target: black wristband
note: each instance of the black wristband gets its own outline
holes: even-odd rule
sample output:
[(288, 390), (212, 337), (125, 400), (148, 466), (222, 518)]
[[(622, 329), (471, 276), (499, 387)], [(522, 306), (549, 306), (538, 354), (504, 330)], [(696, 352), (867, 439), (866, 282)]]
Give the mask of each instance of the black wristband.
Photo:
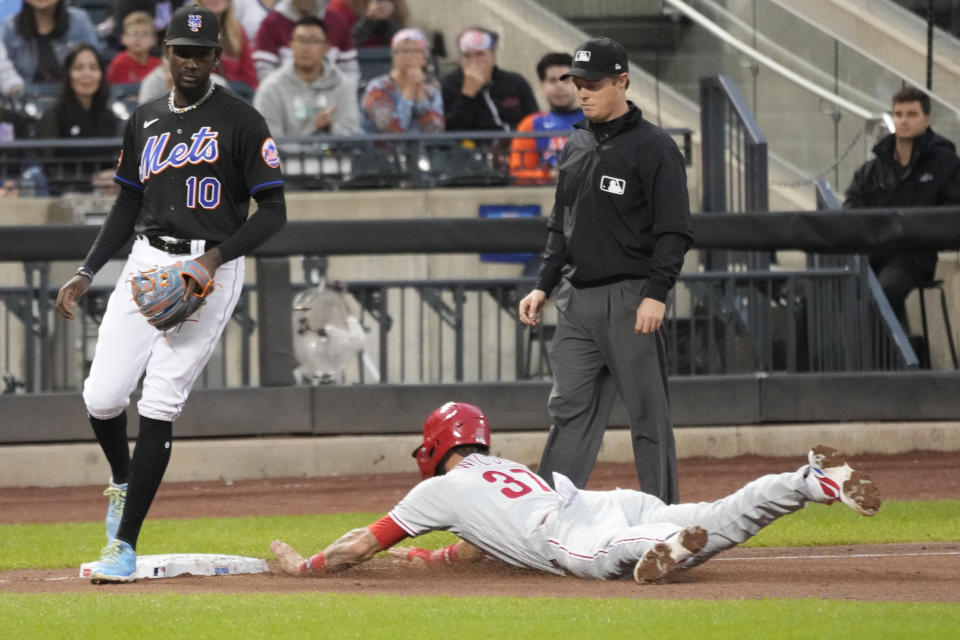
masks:
[(76, 275), (84, 276), (88, 278), (92, 281), (94, 277), (94, 273), (93, 270), (86, 266), (81, 266), (76, 270)]

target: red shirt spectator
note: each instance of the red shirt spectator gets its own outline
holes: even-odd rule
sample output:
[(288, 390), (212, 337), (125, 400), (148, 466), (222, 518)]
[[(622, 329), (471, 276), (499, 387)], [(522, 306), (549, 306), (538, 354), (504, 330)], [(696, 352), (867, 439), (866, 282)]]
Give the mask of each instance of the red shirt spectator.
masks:
[(110, 85), (138, 84), (155, 68), (160, 64), (161, 60), (157, 57), (150, 55), (150, 51), (156, 44), (156, 35), (154, 29), (154, 20), (152, 16), (144, 11), (133, 11), (124, 18), (121, 36), (121, 42), (126, 48), (114, 57), (110, 63), (107, 72), (107, 79)]
[(222, 53), (218, 70), (224, 78), (230, 82), (244, 82), (252, 89), (256, 89), (258, 85), (258, 79), (252, 56), (252, 49), (245, 33), (240, 32), (242, 47), (237, 57), (233, 57), (227, 54), (226, 50)]
[(107, 79), (110, 85), (138, 84), (154, 69), (161, 64), (161, 60), (154, 56), (149, 56), (144, 64), (136, 60), (126, 51), (122, 51), (113, 58), (108, 68)]
[[(253, 58), (258, 78), (262, 80), (267, 74), (280, 66), (281, 62), (291, 57), (290, 42), (296, 21), (302, 17), (319, 16), (323, 3), (316, 0), (280, 0), (275, 7), (262, 22), (254, 44)], [(330, 49), (328, 56), (345, 76), (356, 84), (359, 79), (359, 66), (350, 28), (343, 16), (335, 12), (327, 12), (323, 19)]]

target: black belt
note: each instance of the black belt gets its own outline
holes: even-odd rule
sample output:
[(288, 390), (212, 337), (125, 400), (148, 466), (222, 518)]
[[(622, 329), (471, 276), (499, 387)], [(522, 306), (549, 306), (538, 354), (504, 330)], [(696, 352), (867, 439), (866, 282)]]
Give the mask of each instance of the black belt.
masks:
[[(191, 248), (192, 240), (184, 240), (176, 239), (170, 240), (157, 236), (145, 236), (150, 246), (173, 255), (184, 255), (192, 253)], [(204, 251), (208, 250), (217, 245), (219, 241), (205, 240), (204, 243)]]

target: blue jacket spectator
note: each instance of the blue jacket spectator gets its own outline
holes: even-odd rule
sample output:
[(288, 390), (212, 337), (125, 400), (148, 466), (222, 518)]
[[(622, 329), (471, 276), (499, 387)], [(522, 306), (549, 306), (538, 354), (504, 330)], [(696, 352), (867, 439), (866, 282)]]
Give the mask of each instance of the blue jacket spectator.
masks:
[(59, 83), (65, 74), (63, 64), (68, 52), (77, 44), (84, 43), (99, 47), (96, 32), (90, 19), (83, 10), (66, 6), (67, 0), (26, 0), (20, 12), (8, 17), (0, 29), (0, 37), (6, 47), (8, 55), (16, 70), (28, 85), (38, 83)]

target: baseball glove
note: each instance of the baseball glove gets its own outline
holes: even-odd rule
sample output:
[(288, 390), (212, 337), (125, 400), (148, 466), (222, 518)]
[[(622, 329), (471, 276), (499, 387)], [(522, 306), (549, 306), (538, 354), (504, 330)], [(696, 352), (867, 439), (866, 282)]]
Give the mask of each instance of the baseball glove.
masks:
[[(186, 320), (204, 304), (206, 296), (213, 286), (213, 279), (204, 266), (194, 260), (189, 260), (162, 267), (158, 267), (134, 276), (131, 280), (133, 298), (139, 309), (151, 325), (162, 331), (166, 331), (179, 325)], [(189, 278), (197, 281), (198, 289), (193, 294), (185, 298)]]

